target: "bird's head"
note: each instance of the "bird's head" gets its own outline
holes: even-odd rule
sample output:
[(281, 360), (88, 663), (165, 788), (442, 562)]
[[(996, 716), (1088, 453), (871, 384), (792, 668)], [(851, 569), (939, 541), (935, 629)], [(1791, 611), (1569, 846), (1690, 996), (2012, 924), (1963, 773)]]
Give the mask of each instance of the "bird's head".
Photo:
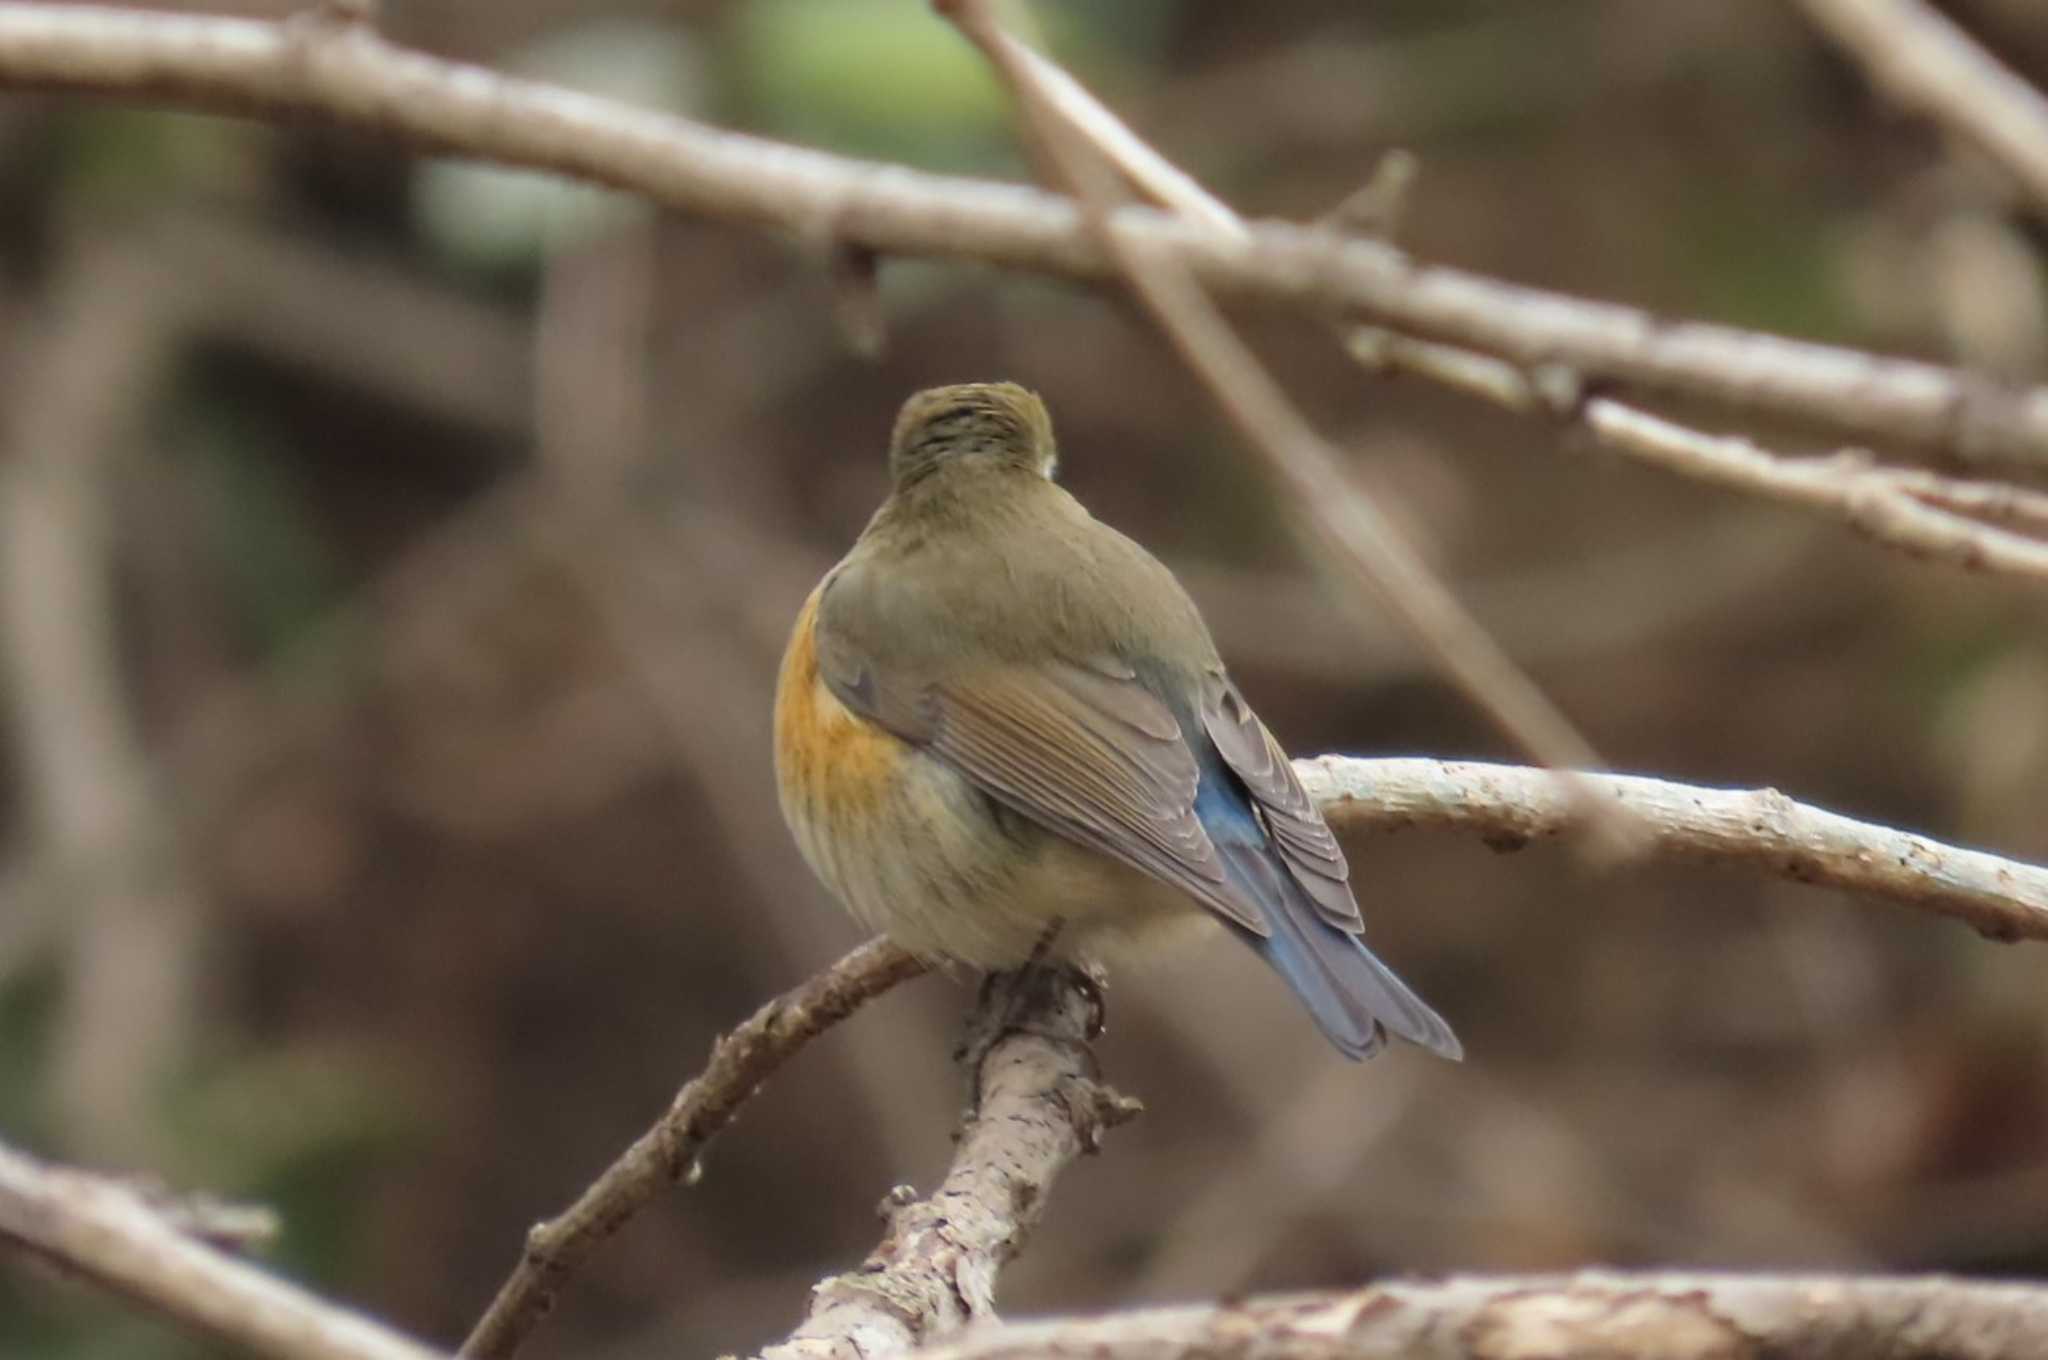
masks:
[(985, 460), (1022, 469), (1050, 479), (1058, 463), (1049, 414), (1038, 395), (1012, 382), (951, 385), (923, 390), (907, 399), (896, 421), (890, 445), (889, 465), (894, 487), (901, 490), (943, 466), (965, 459)]

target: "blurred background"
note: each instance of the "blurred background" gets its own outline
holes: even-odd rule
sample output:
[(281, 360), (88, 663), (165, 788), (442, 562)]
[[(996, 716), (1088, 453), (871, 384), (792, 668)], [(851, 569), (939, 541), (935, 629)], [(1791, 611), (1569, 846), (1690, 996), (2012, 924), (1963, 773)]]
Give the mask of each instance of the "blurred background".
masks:
[[(355, 135), (7, 94), (0, 101), (0, 1131), (41, 1153), (275, 1204), (281, 1268), (443, 1344), (459, 1339), (512, 1262), (526, 1225), (561, 1206), (658, 1113), (722, 1029), (857, 942), (791, 849), (774, 803), (766, 731), (776, 657), (800, 600), (882, 496), (885, 431), (902, 396), (934, 382), (1014, 377), (1051, 402), (1073, 491), (1181, 570), (1250, 696), (1291, 750), (1506, 757), (1499, 739), (1389, 632), (1361, 633), (1307, 570), (1261, 477), (1163, 346), (1118, 298), (969, 267), (886, 261), (884, 356), (854, 354), (818, 243), (657, 213), (622, 197), (415, 156)], [(1668, 866), (1595, 877), (1554, 846), (1499, 856), (1469, 840), (1411, 834), (1351, 846), (1375, 946), (1461, 1029), (1471, 1060), (1457, 1068), (1402, 1050), (1360, 1069), (1341, 1062), (1250, 954), (1220, 939), (1116, 980), (1104, 1067), (1150, 1111), (1069, 1176), (1003, 1293), (1012, 1314), (1355, 1282), (1384, 1272), (1650, 1264), (2048, 1270), (2048, 956), (1921, 915), (1744, 874)], [(1044, 38), (1166, 151), (1251, 215), (1313, 218), (1358, 187), (1391, 146), (1422, 160), (1403, 240), (1420, 254), (1550, 288), (2042, 379), (2042, 233), (1981, 166), (1882, 105), (1782, 0), (1331, 0), (1261, 7), (1216, 0), (1075, 1), (1036, 7)], [(1826, 807), (2035, 860), (2048, 859), (2048, 648), (2038, 596), (1887, 554), (1829, 525), (1593, 456), (1540, 425), (1350, 367), (1318, 324), (1247, 310), (1247, 330), (1371, 489), (1618, 768), (1708, 783), (1769, 784)], [(882, 1194), (941, 1174), (961, 1093), (948, 1059), (970, 988), (931, 978), (903, 988), (802, 1054), (711, 1151), (702, 1185), (669, 1195), (599, 1253), (526, 1354), (629, 1357), (747, 1350), (788, 1331), (812, 1283), (873, 1245)], [(1022, 177), (1003, 100), (969, 49), (915, 0), (385, 1), (384, 27), (403, 42), (810, 144), (942, 170)], [(0, 1353), (171, 1358), (212, 1352), (105, 1300), (0, 1260)], [(2033, 0), (1974, 0), (1949, 7), (2020, 70), (2048, 79), (2048, 17)]]

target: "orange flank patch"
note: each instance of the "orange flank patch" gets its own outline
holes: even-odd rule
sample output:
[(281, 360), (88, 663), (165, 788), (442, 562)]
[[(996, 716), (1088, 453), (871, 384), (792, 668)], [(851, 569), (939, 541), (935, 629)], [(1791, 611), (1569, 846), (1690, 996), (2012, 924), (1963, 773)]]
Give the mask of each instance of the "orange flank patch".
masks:
[(829, 690), (819, 675), (813, 630), (819, 594), (814, 591), (801, 610), (782, 662), (775, 705), (774, 734), (777, 773), (785, 806), (795, 816), (816, 817), (873, 806), (898, 776), (907, 747), (897, 737), (847, 709)]

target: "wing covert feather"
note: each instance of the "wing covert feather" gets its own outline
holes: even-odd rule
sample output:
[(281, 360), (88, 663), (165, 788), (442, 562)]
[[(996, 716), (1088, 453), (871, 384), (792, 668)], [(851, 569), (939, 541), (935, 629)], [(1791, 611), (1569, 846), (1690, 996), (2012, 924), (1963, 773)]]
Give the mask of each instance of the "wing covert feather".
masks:
[(1228, 678), (1217, 672), (1204, 689), (1202, 716), (1207, 734), (1254, 799), (1280, 857), (1326, 921), (1353, 934), (1363, 931), (1362, 917), (1348, 883), (1348, 865), (1331, 829), (1299, 780), (1283, 750)]
[(881, 589), (862, 567), (849, 563), (826, 586), (813, 627), (821, 677), (840, 702), (904, 740), (942, 757), (990, 796), (1045, 827), (1173, 885), (1255, 937), (1269, 937), (1268, 901), (1231, 872), (1194, 810), (1201, 768), (1178, 719), (1122, 659), (1105, 654), (1074, 662), (1002, 663), (961, 670), (932, 643), (914, 592)]
[(937, 720), (930, 746), (995, 797), (1050, 828), (1180, 888), (1244, 929), (1264, 938), (1271, 929), (1257, 903), (1246, 901), (1194, 811), (1200, 770), (1171, 711), (1133, 678), (1117, 678), (1104, 667), (1057, 663), (1029, 669), (1008, 668), (934, 685)]

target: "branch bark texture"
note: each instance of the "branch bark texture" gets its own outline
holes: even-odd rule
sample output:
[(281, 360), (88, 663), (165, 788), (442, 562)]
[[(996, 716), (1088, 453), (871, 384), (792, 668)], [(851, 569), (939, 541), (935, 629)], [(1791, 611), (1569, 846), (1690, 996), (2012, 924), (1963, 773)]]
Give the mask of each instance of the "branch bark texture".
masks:
[(1383, 1285), (1348, 1293), (1246, 1301), (976, 1329), (954, 1343), (925, 1350), (921, 1360), (1744, 1360), (1857, 1357), (1861, 1360), (2015, 1360), (2048, 1354), (2048, 1288), (1949, 1279), (1584, 1272), (1574, 1276), (1478, 1277)]
[[(1628, 809), (1646, 828), (1646, 855), (1722, 863), (1806, 883), (1833, 887), (1955, 918), (1994, 940), (2048, 939), (2048, 869), (1861, 821), (1796, 802), (1775, 789), (1723, 790), (1635, 776), (1586, 774)], [(1524, 767), (1415, 758), (1322, 757), (1296, 760), (1296, 770), (1333, 825), (1345, 831), (1432, 827), (1475, 833), (1497, 849), (1518, 849), (1533, 840), (1558, 836), (1572, 828), (1574, 808), (1549, 771)]]
[[(0, 88), (70, 91), (269, 118), (312, 117), (395, 138), (410, 147), (547, 170), (633, 191), (683, 211), (825, 235), (881, 253), (950, 257), (1098, 281), (1116, 275), (1117, 264), (1069, 200), (1024, 187), (932, 175), (795, 148), (399, 49), (363, 26), (313, 17), (279, 22), (0, 2)], [(1391, 246), (1281, 222), (1254, 223), (1244, 235), (1135, 206), (1116, 214), (1117, 232), (1140, 248), (1173, 258), (1211, 288), (1327, 312), (1347, 312), (1402, 330), (1487, 351), (1528, 367), (1563, 366), (1580, 374), (1812, 421), (1863, 439), (1928, 445), (1956, 456), (2048, 463), (2048, 389), (2005, 386), (1934, 365), (1646, 313), (1417, 263)]]

